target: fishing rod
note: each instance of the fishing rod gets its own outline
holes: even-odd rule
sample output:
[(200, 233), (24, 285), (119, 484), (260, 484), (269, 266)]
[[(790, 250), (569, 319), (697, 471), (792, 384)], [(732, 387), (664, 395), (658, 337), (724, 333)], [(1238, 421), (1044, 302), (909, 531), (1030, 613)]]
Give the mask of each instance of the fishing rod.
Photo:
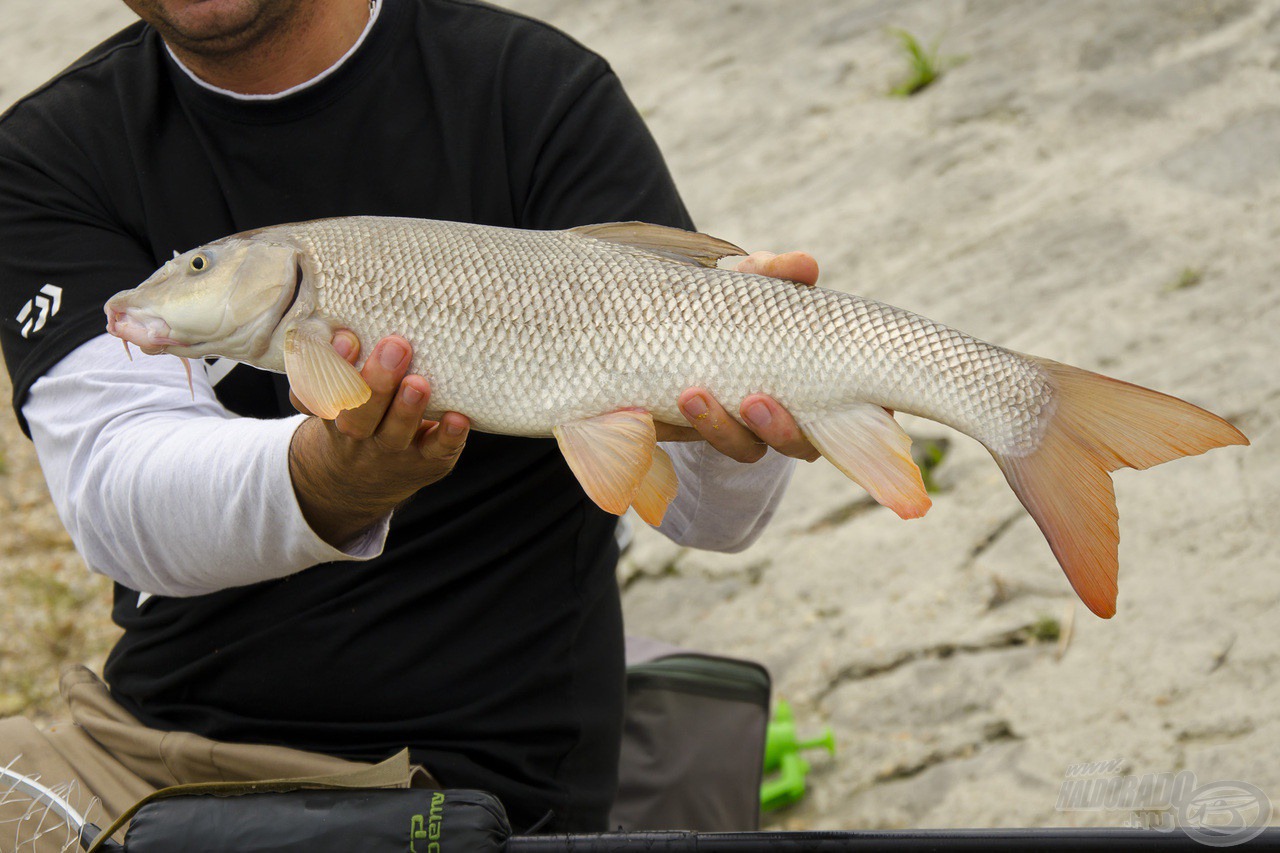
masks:
[[(22, 791), (63, 820), (68, 830), (65, 851), (77, 847), (90, 853), (351, 853), (548, 853), (980, 853), (1031, 851), (1038, 853), (1118, 853), (1131, 850), (1158, 853), (1203, 853), (1206, 847), (1237, 846), (1244, 851), (1280, 850), (1280, 826), (1196, 826), (1170, 830), (1104, 827), (717, 832), (671, 831), (613, 832), (590, 834), (514, 834), (501, 803), (492, 795), (481, 791), (412, 789), (312, 789), (248, 793), (233, 796), (205, 794), (154, 795), (103, 833), (54, 789), (5, 767), (0, 770), (11, 791)], [(127, 816), (133, 818), (122, 843), (111, 838)]]
[[(862, 830), (811, 832), (747, 832), (723, 833), (671, 832), (608, 833), (593, 835), (559, 835), (511, 836), (505, 844), (505, 853), (767, 853), (977, 853), (1004, 853), (1014, 851), (1033, 851), (1037, 853), (1116, 853), (1120, 851), (1151, 851), (1155, 853), (1204, 853), (1208, 845), (1217, 846), (1233, 838), (1228, 832), (1216, 833), (1206, 842), (1203, 828), (1194, 836), (1182, 830), (1167, 832), (1147, 828), (1050, 828), (903, 830)], [(1241, 851), (1280, 850), (1280, 827), (1266, 827), (1247, 841), (1238, 842)]]

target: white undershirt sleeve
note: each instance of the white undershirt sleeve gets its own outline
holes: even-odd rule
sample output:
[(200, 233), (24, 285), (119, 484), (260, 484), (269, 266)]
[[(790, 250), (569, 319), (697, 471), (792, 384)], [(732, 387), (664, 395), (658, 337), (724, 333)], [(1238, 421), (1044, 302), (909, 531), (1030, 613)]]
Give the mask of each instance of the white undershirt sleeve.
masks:
[[(128, 362), (118, 340), (105, 334), (77, 348), (34, 384), (23, 409), (57, 511), (88, 566), (130, 588), (154, 595), (191, 596), (283, 577), (326, 561), (370, 559), (382, 552), (390, 516), (340, 551), (320, 539), (307, 524), (296, 499), (288, 469), (288, 447), (303, 416), (267, 421), (234, 416), (218, 403), (201, 362), (193, 362), (194, 401), (178, 359), (140, 355)], [(774, 513), (794, 470), (794, 461), (771, 450), (755, 464), (738, 463), (700, 442), (663, 444), (675, 467), (681, 487), (659, 530), (679, 545), (735, 553), (754, 543)]]
[(193, 361), (194, 399), (179, 359), (136, 354), (130, 363), (119, 340), (103, 334), (79, 347), (33, 384), (23, 411), (57, 511), (88, 566), (139, 592), (168, 596), (191, 596), (283, 577), (326, 561), (369, 559), (381, 553), (390, 517), (340, 551), (314, 534), (302, 514), (289, 475), (288, 451), (292, 436), (305, 416), (266, 421), (234, 416), (217, 401), (202, 362)]
[(733, 553), (744, 550), (758, 538), (777, 509), (794, 470), (795, 461), (771, 449), (756, 463), (740, 463), (718, 452), (705, 442), (671, 443), (661, 444), (671, 457), (679, 483), (679, 492), (670, 505), (658, 530), (679, 545), (701, 549)]

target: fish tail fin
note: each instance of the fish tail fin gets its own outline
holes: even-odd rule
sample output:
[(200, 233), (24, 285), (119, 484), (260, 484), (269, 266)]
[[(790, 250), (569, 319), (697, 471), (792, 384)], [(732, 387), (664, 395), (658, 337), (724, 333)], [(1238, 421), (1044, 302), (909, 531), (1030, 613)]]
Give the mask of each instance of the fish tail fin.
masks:
[(1036, 449), (1024, 456), (1002, 455), (992, 451), (1014, 492), (1039, 526), (1075, 591), (1091, 611), (1107, 619), (1115, 614), (1118, 565), (1118, 516), (1110, 472), (1125, 467), (1140, 469), (1223, 446), (1249, 443), (1247, 438), (1227, 421), (1187, 402), (1155, 391), (1055, 362), (1028, 356), (1047, 373), (1054, 388), (1055, 403)]

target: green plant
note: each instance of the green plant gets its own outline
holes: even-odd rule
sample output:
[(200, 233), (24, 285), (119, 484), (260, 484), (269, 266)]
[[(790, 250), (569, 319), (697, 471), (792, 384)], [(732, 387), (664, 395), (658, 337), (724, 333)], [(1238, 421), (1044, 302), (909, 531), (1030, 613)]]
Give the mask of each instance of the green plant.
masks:
[(912, 33), (897, 28), (890, 30), (898, 39), (909, 66), (909, 74), (904, 81), (890, 90), (891, 95), (899, 97), (911, 97), (934, 83), (943, 72), (943, 64), (938, 55), (939, 38), (926, 50)]
[(1177, 291), (1192, 288), (1202, 283), (1204, 278), (1204, 272), (1203, 268), (1197, 267), (1184, 267), (1178, 277), (1166, 287), (1167, 291)]
[(914, 442), (912, 448), (912, 454), (915, 461), (920, 470), (921, 478), (927, 492), (932, 494), (943, 490), (933, 475), (948, 453), (950, 442), (946, 439), (919, 439)]
[(1054, 642), (1058, 640), (1062, 632), (1060, 620), (1048, 615), (1042, 615), (1030, 626), (1031, 634), (1035, 641), (1043, 643)]

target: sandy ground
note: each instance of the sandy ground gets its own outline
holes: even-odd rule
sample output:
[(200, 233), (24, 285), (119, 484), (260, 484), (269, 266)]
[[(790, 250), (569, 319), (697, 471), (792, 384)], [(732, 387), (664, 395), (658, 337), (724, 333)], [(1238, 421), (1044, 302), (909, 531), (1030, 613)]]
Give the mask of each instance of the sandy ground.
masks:
[[(645, 530), (622, 567), (629, 631), (766, 663), (805, 728), (834, 727), (840, 755), (816, 756), (807, 800), (770, 820), (783, 827), (1001, 826), (1125, 822), (1129, 812), (1062, 812), (1054, 809), (1068, 765), (1116, 758), (1124, 775), (1192, 770), (1200, 783), (1234, 780), (1256, 784), (1280, 805), (1280, 658), (1275, 637), (1280, 595), (1276, 501), (1280, 500), (1280, 284), (1280, 219), (1280, 1), (1188, 0), (1168, 3), (844, 0), (608, 0), (520, 0), (509, 5), (552, 22), (609, 57), (657, 136), (700, 228), (753, 249), (808, 249), (822, 262), (824, 284), (901, 305), (983, 338), (1174, 393), (1231, 418), (1254, 444), (1115, 478), (1123, 527), (1120, 613), (1103, 622), (1076, 604), (1043, 539), (976, 442), (924, 420), (901, 418), (918, 443), (936, 439), (946, 448), (929, 517), (909, 524), (876, 506), (825, 462), (803, 467), (773, 526), (749, 552), (730, 556), (680, 550)], [(107, 607), (105, 586), (89, 582), (45, 497), (28, 445), (8, 413), (1, 416), (0, 569), (7, 604), (0, 639), (0, 711), (47, 711), (54, 658), (99, 660), (111, 629), (94, 621)], [(129, 18), (113, 0), (8, 0), (0, 45), (0, 102), (8, 103)], [(945, 74), (915, 98), (888, 97), (907, 69), (894, 26), (938, 47)]]

